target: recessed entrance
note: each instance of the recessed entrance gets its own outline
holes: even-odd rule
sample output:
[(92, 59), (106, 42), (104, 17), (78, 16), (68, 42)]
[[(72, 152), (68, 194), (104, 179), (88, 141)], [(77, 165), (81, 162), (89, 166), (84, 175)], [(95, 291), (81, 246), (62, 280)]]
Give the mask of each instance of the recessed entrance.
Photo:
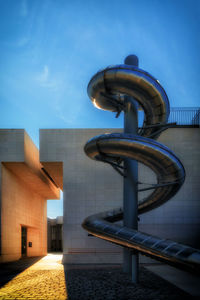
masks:
[(22, 257), (27, 256), (27, 228), (25, 227), (21, 227), (21, 253)]

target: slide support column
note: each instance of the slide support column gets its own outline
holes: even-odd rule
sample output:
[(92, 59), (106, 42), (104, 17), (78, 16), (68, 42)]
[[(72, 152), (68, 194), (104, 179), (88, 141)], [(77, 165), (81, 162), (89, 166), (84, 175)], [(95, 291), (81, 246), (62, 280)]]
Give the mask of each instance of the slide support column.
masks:
[[(138, 228), (138, 194), (137, 190), (138, 174), (138, 162), (130, 159), (125, 159), (124, 161), (125, 173), (126, 177), (124, 177), (124, 199), (123, 203), (124, 213), (124, 226), (137, 230)], [(134, 134), (137, 135), (138, 125), (138, 104), (132, 97), (126, 96), (125, 97), (124, 125), (124, 133)], [(129, 250), (128, 248), (124, 248), (123, 253), (123, 271), (131, 275), (132, 282), (137, 283), (138, 281), (138, 276), (139, 256), (137, 251)], [(125, 60), (125, 64), (129, 65), (133, 65), (138, 67), (138, 58), (134, 55), (129, 55)]]

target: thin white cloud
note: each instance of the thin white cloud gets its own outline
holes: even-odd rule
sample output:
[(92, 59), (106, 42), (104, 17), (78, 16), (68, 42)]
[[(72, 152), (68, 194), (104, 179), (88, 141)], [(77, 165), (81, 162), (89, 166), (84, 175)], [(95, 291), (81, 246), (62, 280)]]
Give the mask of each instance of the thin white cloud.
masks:
[(28, 14), (28, 7), (27, 0), (22, 0), (21, 3), (20, 14), (22, 17), (26, 17)]
[(63, 110), (62, 110), (61, 106), (58, 105), (60, 104), (56, 104), (54, 108), (55, 108), (56, 114), (57, 117), (63, 121), (64, 121), (64, 123), (68, 124), (69, 122), (69, 118), (63, 114)]
[(23, 37), (17, 41), (16, 44), (17, 47), (22, 47), (26, 46), (29, 41), (29, 38), (25, 37)]
[(41, 72), (36, 75), (35, 79), (39, 84), (42, 87), (50, 89), (53, 91), (58, 91), (62, 86), (62, 82), (61, 80), (54, 77), (54, 79), (50, 74), (49, 66), (45, 65), (42, 70)]
[(47, 65), (45, 65), (42, 71), (38, 76), (38, 81), (41, 83), (46, 83), (48, 82), (49, 74), (49, 69)]
[(30, 38), (25, 36), (23, 37), (19, 37), (18, 39), (11, 41), (1, 41), (1, 44), (7, 47), (16, 48), (14, 47), (20, 48), (25, 46), (29, 43), (30, 39)]

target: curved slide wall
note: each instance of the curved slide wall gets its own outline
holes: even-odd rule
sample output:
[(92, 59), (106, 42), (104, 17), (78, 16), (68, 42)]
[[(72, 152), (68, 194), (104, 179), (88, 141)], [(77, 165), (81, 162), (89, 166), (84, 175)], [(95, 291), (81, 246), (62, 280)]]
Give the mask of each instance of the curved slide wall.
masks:
[[(112, 134), (104, 134), (93, 138), (87, 142), (84, 149), (86, 154), (92, 159), (112, 164), (120, 168), (121, 164), (125, 158), (133, 159), (147, 166), (153, 170), (157, 177), (157, 185), (151, 194), (143, 200), (139, 202), (138, 209), (139, 214), (144, 213), (163, 204), (176, 194), (184, 182), (185, 176), (185, 171), (183, 165), (173, 152), (165, 146), (155, 141), (161, 131), (160, 128), (167, 123), (170, 109), (168, 98), (165, 91), (156, 79), (146, 72), (134, 66), (128, 65), (119, 65), (106, 68), (93, 76), (88, 86), (88, 94), (94, 105), (98, 108), (118, 113), (124, 109), (124, 101), (126, 96), (134, 98), (143, 110), (145, 115), (143, 127), (136, 135), (118, 133)], [(152, 236), (114, 223), (115, 222), (123, 219), (123, 210), (121, 208), (111, 211), (104, 212), (89, 217), (85, 219), (82, 225), (87, 231), (96, 236), (122, 246), (138, 250), (140, 253), (190, 271), (199, 272), (200, 260), (200, 251), (191, 247), (177, 243), (173, 241)]]

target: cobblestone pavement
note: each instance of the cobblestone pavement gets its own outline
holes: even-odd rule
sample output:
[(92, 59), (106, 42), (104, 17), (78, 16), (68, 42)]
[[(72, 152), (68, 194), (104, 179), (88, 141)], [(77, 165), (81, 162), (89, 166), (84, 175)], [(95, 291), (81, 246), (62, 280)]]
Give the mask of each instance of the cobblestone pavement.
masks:
[(119, 266), (101, 266), (97, 265), (89, 266), (65, 266), (65, 270), (61, 263), (62, 255), (47, 255), (38, 261), (4, 285), (0, 290), (0, 299), (40, 299), (44, 300), (47, 299), (52, 300), (56, 299), (81, 300), (162, 300), (195, 299), (171, 284), (142, 267), (140, 269), (140, 282), (136, 285), (132, 283), (126, 274), (124, 274)]
[(131, 282), (130, 278), (121, 271), (123, 270), (119, 267), (115, 268), (109, 267), (100, 269), (98, 266), (98, 269), (69, 269), (66, 272), (66, 281), (68, 293), (68, 299), (73, 300), (184, 300), (190, 300), (195, 298), (179, 289), (173, 285), (157, 276), (151, 272), (140, 266), (140, 279), (137, 285)]
[(43, 299), (47, 299), (51, 300), (56, 299), (67, 299), (66, 285), (63, 264), (62, 266), (61, 261), (62, 255), (47, 255), (34, 264), (30, 267), (18, 275), (10, 281), (0, 289), (0, 299)]

